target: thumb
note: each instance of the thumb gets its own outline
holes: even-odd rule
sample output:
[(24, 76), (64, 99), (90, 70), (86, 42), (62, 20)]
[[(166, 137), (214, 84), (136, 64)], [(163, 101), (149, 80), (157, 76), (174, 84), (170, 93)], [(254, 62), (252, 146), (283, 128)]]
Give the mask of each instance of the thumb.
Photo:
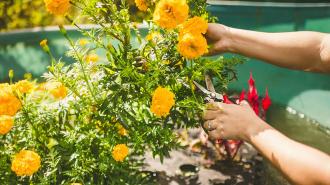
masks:
[(242, 106), (246, 106), (250, 107), (250, 104), (245, 100), (244, 100), (240, 102), (241, 107)]
[(206, 56), (213, 56), (217, 54), (219, 54), (219, 53), (215, 47), (213, 46), (211, 46), (208, 50), (208, 52), (203, 55)]

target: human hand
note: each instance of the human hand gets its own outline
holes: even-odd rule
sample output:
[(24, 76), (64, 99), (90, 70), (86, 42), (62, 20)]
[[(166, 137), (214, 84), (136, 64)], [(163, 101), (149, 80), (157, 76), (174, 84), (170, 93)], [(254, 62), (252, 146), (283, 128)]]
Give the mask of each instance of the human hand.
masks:
[(213, 55), (226, 52), (228, 51), (230, 40), (229, 34), (230, 32), (230, 28), (221, 24), (209, 23), (208, 25), (208, 29), (206, 35), (205, 35), (208, 42), (211, 46), (207, 55)]
[(260, 131), (260, 129), (264, 128), (265, 122), (258, 117), (254, 112), (250, 106), (245, 100), (240, 105), (219, 103), (219, 102), (208, 104), (207, 109), (204, 114), (204, 118), (205, 122), (203, 126), (208, 132), (209, 138), (213, 140), (224, 139), (231, 139), (249, 141), (250, 137), (254, 134)]

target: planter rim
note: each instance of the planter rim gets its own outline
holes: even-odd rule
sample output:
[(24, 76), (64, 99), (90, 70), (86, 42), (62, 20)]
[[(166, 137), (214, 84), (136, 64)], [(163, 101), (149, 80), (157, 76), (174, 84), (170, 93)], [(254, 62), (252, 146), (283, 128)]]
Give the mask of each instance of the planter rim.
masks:
[(283, 7), (300, 8), (304, 8), (323, 7), (330, 7), (330, 3), (299, 3), (273, 2), (262, 2), (244, 1), (240, 1), (216, 0), (207, 0), (208, 4), (213, 5), (217, 5), (236, 6), (247, 6), (266, 7)]
[[(27, 32), (31, 33), (48, 32), (58, 32), (60, 31), (58, 26), (46, 26), (44, 27), (40, 27), (28, 28), (9, 30), (11, 31), (0, 32), (0, 37), (3, 36), (7, 36), (13, 34), (13, 35), (18, 34), (26, 33)], [(87, 30), (95, 28), (100, 28), (100, 26), (95, 24), (82, 24), (78, 26), (83, 30)], [(68, 31), (76, 31), (77, 29), (77, 27), (69, 25), (64, 25), (65, 29)], [(148, 27), (146, 25), (142, 23), (143, 24), (138, 24), (138, 28), (140, 29), (144, 29)]]

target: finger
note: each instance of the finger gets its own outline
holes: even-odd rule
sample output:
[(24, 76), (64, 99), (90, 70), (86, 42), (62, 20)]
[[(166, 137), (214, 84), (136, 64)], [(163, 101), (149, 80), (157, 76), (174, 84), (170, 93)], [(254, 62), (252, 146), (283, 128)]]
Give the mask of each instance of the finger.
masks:
[(223, 138), (223, 130), (219, 128), (218, 129), (211, 131), (208, 133), (210, 141), (211, 140), (218, 140)]
[(220, 54), (220, 53), (217, 48), (216, 48), (213, 46), (212, 46), (207, 50), (209, 51), (205, 54), (203, 55), (206, 56), (213, 56), (219, 54)]
[(245, 106), (250, 106), (248, 102), (245, 100), (244, 100), (240, 102), (240, 105)]
[(217, 117), (221, 115), (222, 111), (216, 110), (206, 110), (205, 112), (204, 110), (203, 119), (206, 120), (213, 120), (217, 118)]
[(215, 120), (211, 120), (204, 122), (203, 126), (205, 130), (209, 132), (214, 130), (217, 129), (218, 125), (217, 121)]
[(220, 111), (224, 110), (224, 106), (226, 105), (220, 102), (214, 102), (206, 104), (206, 109), (209, 110), (222, 110)]

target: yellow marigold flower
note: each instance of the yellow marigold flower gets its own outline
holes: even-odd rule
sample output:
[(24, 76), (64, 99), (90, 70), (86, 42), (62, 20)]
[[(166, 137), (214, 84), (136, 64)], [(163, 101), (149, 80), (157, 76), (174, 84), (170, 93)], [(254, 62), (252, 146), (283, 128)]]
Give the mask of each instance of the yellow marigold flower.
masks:
[(17, 154), (16, 154), (13, 161), (12, 162), (11, 170), (15, 172), (17, 176), (32, 176), (34, 173), (38, 171), (41, 165), (41, 160), (40, 156), (36, 153), (32, 151), (26, 150), (22, 150)]
[(172, 92), (165, 88), (159, 87), (154, 91), (151, 105), (151, 112), (153, 112), (156, 116), (161, 117), (166, 116), (169, 114), (170, 110), (173, 106), (175, 103), (175, 96)]
[(43, 85), (45, 86), (43, 88), (51, 93), (54, 97), (54, 98), (58, 99), (62, 99), (66, 97), (68, 93), (68, 91), (67, 89), (62, 83), (58, 82), (49, 82)]
[(86, 46), (89, 42), (88, 41), (87, 39), (80, 39), (79, 41), (79, 45), (82, 47)]
[(135, 0), (135, 3), (137, 7), (140, 11), (145, 11), (143, 12), (147, 11), (148, 7), (148, 3), (147, 0)]
[(22, 80), (18, 82), (14, 85), (13, 89), (14, 87), (14, 90), (22, 94), (29, 93), (33, 88), (33, 84), (27, 80)]
[(195, 34), (187, 33), (180, 37), (179, 36), (178, 50), (180, 54), (184, 57), (188, 59), (194, 59), (199, 57), (208, 52), (208, 47), (206, 39), (200, 34)]
[(160, 0), (160, 1), (156, 6), (155, 11), (153, 15), (153, 21), (158, 25), (163, 28), (168, 29), (172, 29), (176, 27), (178, 25), (184, 22), (188, 17), (189, 11), (189, 7), (186, 1), (187, 0)]
[(188, 20), (184, 23), (182, 25), (180, 28), (180, 36), (182, 36), (187, 33), (198, 34), (205, 34), (207, 31), (208, 27), (208, 23), (204, 18), (195, 16), (195, 17), (192, 18)]
[(12, 86), (8, 84), (0, 84), (0, 115), (6, 115), (13, 116), (18, 112), (21, 107), (21, 103), (17, 97), (16, 97), (12, 91)]
[(118, 134), (123, 135), (121, 136), (126, 136), (127, 135), (127, 131), (120, 123), (116, 123), (116, 126), (118, 130)]
[(124, 160), (127, 156), (129, 152), (129, 151), (128, 147), (124, 144), (119, 144), (115, 146), (112, 152), (112, 156), (114, 159), (115, 160), (119, 162), (123, 162)]
[(85, 59), (87, 63), (94, 63), (98, 61), (99, 60), (99, 56), (95, 54), (90, 54), (86, 56)]
[(70, 7), (70, 0), (44, 0), (48, 13), (49, 12), (56, 15), (63, 15), (67, 13)]
[(0, 135), (4, 135), (8, 133), (11, 129), (13, 127), (14, 121), (13, 117), (5, 115), (1, 115), (0, 118)]

